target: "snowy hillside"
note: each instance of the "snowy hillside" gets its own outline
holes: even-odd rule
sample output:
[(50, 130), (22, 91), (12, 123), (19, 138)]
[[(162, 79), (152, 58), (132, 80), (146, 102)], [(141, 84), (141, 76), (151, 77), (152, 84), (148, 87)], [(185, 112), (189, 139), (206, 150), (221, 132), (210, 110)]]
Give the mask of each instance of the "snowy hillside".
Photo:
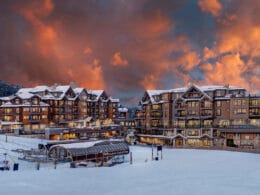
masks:
[(10, 149), (23, 147), (27, 149), (31, 147), (37, 147), (37, 143), (44, 142), (43, 140), (8, 137), (8, 143), (5, 143), (5, 136), (0, 136), (0, 153), (2, 159), (2, 152), (8, 151), (14, 160), (20, 163), (19, 171), (15, 172), (11, 171), (0, 172), (0, 194), (17, 195), (33, 195), (68, 194), (115, 195), (143, 195), (147, 194), (151, 195), (170, 194), (186, 195), (197, 194), (217, 194), (256, 195), (260, 194), (260, 155), (236, 152), (197, 150), (173, 149), (163, 149), (163, 160), (157, 161), (151, 161), (151, 148), (145, 147), (130, 147), (133, 154), (134, 163), (131, 165), (127, 162), (123, 164), (112, 167), (90, 168), (81, 168), (73, 169), (69, 168), (69, 164), (59, 164), (56, 171), (51, 164), (41, 165), (41, 169), (37, 171), (34, 164), (29, 162), (17, 161), (17, 153), (10, 153)]

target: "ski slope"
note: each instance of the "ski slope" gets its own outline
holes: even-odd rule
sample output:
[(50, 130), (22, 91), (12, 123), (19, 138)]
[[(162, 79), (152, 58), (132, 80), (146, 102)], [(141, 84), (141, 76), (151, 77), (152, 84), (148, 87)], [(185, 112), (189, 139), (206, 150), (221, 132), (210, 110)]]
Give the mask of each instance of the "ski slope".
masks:
[(10, 149), (21, 148), (29, 149), (31, 147), (37, 147), (38, 143), (43, 143), (43, 140), (8, 137), (8, 143), (5, 143), (5, 136), (0, 136), (0, 156), (4, 151), (8, 151), (14, 160), (20, 164), (19, 171), (15, 172), (11, 171), (0, 172), (0, 195), (44, 195), (57, 194), (64, 195), (68, 194), (79, 195), (83, 194), (100, 195), (158, 195), (162, 194), (191, 195), (207, 194), (220, 195), (230, 194), (243, 195), (260, 195), (260, 154), (255, 154), (223, 151), (176, 149), (163, 149), (163, 160), (155, 161), (151, 161), (151, 148), (147, 147), (133, 146), (130, 148), (133, 154), (133, 164), (129, 165), (129, 156), (126, 158), (128, 162), (113, 167), (83, 168), (70, 169), (68, 163), (64, 164), (58, 164), (57, 169), (54, 169), (52, 164), (43, 164), (38, 172), (34, 163), (26, 162), (17, 160), (17, 154), (10, 152)]

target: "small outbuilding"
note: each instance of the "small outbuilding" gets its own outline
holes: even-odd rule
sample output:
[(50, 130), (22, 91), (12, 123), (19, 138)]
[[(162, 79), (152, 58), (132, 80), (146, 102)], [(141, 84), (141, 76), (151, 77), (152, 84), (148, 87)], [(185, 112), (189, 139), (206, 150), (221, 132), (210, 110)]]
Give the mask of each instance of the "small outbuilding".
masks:
[(125, 155), (129, 153), (129, 147), (127, 143), (122, 141), (114, 140), (99, 140), (97, 141), (92, 141), (76, 143), (66, 144), (59, 144), (51, 146), (49, 150), (49, 156), (54, 159), (60, 161), (70, 161), (74, 162), (81, 161), (106, 162), (112, 158), (116, 156), (123, 155)]

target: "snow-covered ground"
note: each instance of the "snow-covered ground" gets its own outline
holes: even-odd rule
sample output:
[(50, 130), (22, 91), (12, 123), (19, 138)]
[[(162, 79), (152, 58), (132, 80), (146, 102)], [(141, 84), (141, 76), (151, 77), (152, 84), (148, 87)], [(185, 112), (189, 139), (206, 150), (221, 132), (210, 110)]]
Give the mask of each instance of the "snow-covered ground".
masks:
[(73, 169), (69, 168), (69, 164), (59, 164), (56, 170), (52, 164), (41, 165), (41, 169), (37, 171), (34, 164), (29, 162), (17, 161), (17, 154), (10, 152), (10, 149), (21, 148), (29, 149), (32, 147), (36, 147), (39, 142), (45, 142), (42, 140), (8, 137), (8, 143), (5, 143), (5, 136), (0, 136), (0, 161), (2, 158), (2, 153), (6, 151), (10, 153), (11, 157), (20, 164), (19, 171), (15, 172), (11, 171), (0, 172), (0, 195), (18, 195), (22, 194), (27, 195), (34, 195), (71, 194), (75, 195), (79, 194), (106, 195), (150, 195), (173, 194), (179, 195), (214, 194), (219, 195), (232, 194), (260, 195), (260, 155), (256, 154), (222, 151), (193, 150), (181, 149), (163, 149), (163, 160), (157, 161), (151, 161), (151, 148), (134, 146), (131, 149), (134, 161), (132, 165), (127, 162), (123, 164), (112, 167), (88, 168), (79, 168)]

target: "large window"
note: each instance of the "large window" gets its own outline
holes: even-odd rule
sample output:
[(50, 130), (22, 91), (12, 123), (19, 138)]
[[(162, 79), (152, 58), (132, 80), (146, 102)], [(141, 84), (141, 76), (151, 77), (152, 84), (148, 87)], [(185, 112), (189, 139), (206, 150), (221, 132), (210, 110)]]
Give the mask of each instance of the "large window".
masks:
[(216, 112), (216, 116), (221, 116), (221, 109), (217, 109)]
[(157, 110), (161, 109), (161, 106), (157, 104), (151, 106), (152, 108), (152, 110)]
[(234, 111), (234, 114), (245, 114), (246, 113), (246, 109), (244, 108), (237, 108), (239, 109), (234, 109), (233, 113)]
[(228, 127), (230, 125), (230, 121), (228, 120), (220, 120), (218, 124), (220, 127)]
[(152, 120), (151, 123), (152, 127), (158, 127), (160, 124), (159, 120)]
[(260, 115), (260, 108), (250, 108), (250, 114), (253, 115)]
[(188, 110), (188, 115), (193, 115), (191, 116), (198, 115), (198, 110)]
[(20, 113), (20, 109), (18, 108), (16, 108), (16, 114), (19, 114)]
[(200, 121), (198, 120), (189, 120), (187, 124), (187, 126), (191, 128), (196, 127), (200, 127)]
[(198, 107), (199, 106), (199, 102), (195, 101), (191, 101), (189, 102), (188, 103), (188, 107)]
[(204, 103), (204, 107), (207, 108), (211, 108), (212, 104), (210, 101), (205, 101)]
[(260, 99), (251, 99), (250, 102), (250, 106), (256, 106), (260, 105)]
[(199, 130), (190, 130), (192, 131), (188, 131), (188, 136), (199, 136)]
[(11, 114), (13, 111), (13, 109), (11, 108), (6, 108), (5, 111), (6, 114)]
[(216, 101), (217, 108), (218, 107), (222, 106), (221, 105), (221, 101)]
[(231, 123), (234, 125), (242, 125), (246, 124), (246, 120), (244, 119), (236, 119)]
[(221, 97), (219, 96), (224, 96), (224, 93), (226, 93), (222, 90), (217, 90), (216, 92), (216, 96)]
[(12, 117), (10, 116), (4, 116), (4, 121), (11, 121), (12, 119)]
[(183, 128), (185, 128), (185, 121), (174, 121), (174, 127)]
[(29, 116), (28, 115), (24, 115), (23, 118), (24, 120), (28, 120), (29, 118)]
[(212, 120), (204, 120), (203, 123), (204, 127), (211, 127), (212, 125)]
[(244, 99), (237, 99), (233, 101), (233, 105), (237, 106), (241, 106), (241, 105), (245, 106), (246, 104), (246, 100)]
[(33, 98), (32, 100), (32, 104), (36, 105), (39, 104), (39, 99), (37, 98)]
[(251, 119), (250, 122), (250, 124), (260, 126), (260, 119)]

